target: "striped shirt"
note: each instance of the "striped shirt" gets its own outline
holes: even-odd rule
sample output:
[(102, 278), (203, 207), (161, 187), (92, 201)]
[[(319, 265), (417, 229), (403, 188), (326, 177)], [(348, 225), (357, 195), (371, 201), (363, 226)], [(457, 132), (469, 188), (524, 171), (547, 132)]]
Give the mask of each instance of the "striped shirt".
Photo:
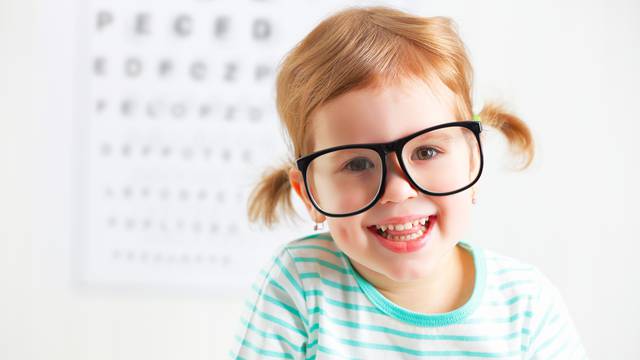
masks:
[(354, 270), (347, 256), (338, 249), (329, 232), (297, 239), (281, 246), (264, 268), (253, 285), (235, 334), (234, 346), (229, 353), (232, 359), (392, 359), (396, 358), (409, 359), (425, 358), (442, 359), (480, 358), (515, 359), (586, 359), (587, 355), (559, 291), (538, 268), (504, 255), (463, 242), (458, 243), (473, 255), (475, 270), (475, 281), (472, 295), (464, 305), (448, 313), (428, 314), (411, 311), (395, 304), (386, 298), (370, 283)]

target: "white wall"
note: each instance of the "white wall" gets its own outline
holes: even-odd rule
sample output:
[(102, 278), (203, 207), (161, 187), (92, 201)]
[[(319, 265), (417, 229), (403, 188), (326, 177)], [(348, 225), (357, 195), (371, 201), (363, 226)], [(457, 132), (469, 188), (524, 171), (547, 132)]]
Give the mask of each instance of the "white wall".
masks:
[[(640, 314), (635, 300), (640, 294), (635, 266), (640, 239), (632, 225), (640, 195), (635, 185), (640, 181), (637, 141), (638, 123), (640, 44), (639, 4), (634, 1), (584, 2), (431, 2), (421, 11), (425, 15), (451, 15), (459, 24), (476, 69), (476, 104), (491, 98), (503, 99), (530, 124), (536, 136), (538, 155), (532, 169), (518, 174), (500, 170), (506, 160), (498, 138), (488, 151), (494, 160), (483, 177), (473, 238), (480, 244), (540, 266), (560, 288), (592, 358), (639, 358)], [(73, 132), (72, 69), (70, 60), (74, 53), (74, 1), (0, 0), (0, 359), (216, 359), (225, 357), (241, 306), (239, 296), (216, 297), (186, 292), (79, 290), (72, 285), (72, 207), (69, 200), (74, 192), (71, 147)]]

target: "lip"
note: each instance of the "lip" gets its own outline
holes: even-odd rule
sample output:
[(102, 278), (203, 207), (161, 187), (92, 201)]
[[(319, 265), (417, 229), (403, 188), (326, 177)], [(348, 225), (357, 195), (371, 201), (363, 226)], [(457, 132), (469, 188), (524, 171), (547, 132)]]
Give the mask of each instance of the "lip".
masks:
[(396, 217), (388, 218), (381, 221), (376, 224), (402, 224), (426, 217), (430, 217), (435, 215), (431, 214), (431, 215), (420, 214), (419, 215), (415, 215)]
[(397, 253), (409, 253), (414, 252), (420, 249), (429, 241), (431, 232), (437, 220), (437, 216), (433, 215), (429, 215), (429, 224), (424, 234), (420, 237), (416, 239), (408, 241), (395, 241), (389, 240), (381, 236), (377, 233), (377, 229), (373, 226), (368, 227), (368, 229), (375, 237), (382, 246), (391, 251)]

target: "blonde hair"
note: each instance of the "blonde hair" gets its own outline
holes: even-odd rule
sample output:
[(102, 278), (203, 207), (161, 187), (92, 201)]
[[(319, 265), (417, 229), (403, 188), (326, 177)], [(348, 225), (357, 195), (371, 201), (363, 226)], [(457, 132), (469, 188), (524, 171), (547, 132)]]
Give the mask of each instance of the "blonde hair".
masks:
[[(306, 154), (310, 149), (311, 140), (308, 131), (310, 114), (321, 105), (349, 91), (369, 87), (380, 86), (411, 77), (432, 80), (436, 78), (448, 87), (455, 96), (455, 113), (458, 119), (472, 119), (472, 69), (463, 43), (457, 33), (456, 25), (451, 19), (444, 17), (420, 17), (392, 8), (376, 6), (372, 7), (351, 7), (334, 14), (321, 22), (287, 54), (280, 66), (276, 82), (276, 102), (278, 113), (290, 140), (290, 158), (280, 166), (268, 169), (250, 195), (248, 203), (249, 222), (261, 221), (269, 228), (278, 221), (278, 207), (288, 216), (297, 215), (291, 203), (291, 186), (289, 180), (289, 170), (296, 165), (293, 159)], [(486, 103), (479, 114), (483, 123), (500, 131), (508, 139), (511, 150), (522, 155), (524, 160), (521, 169), (528, 167), (533, 158), (534, 150), (532, 136), (526, 124), (517, 116), (507, 112), (502, 105)]]

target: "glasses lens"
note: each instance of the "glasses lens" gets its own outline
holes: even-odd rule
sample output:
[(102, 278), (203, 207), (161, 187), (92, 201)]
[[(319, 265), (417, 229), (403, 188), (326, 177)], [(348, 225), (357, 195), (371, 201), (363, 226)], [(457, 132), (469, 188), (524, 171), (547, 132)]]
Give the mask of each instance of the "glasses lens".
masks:
[(428, 132), (409, 141), (403, 149), (403, 160), (409, 174), (416, 183), (425, 190), (435, 193), (445, 193), (455, 191), (467, 186), (478, 177), (480, 169), (480, 148), (474, 133), (469, 129), (459, 126), (452, 126)]
[(374, 150), (361, 148), (351, 148), (328, 153), (315, 158), (309, 165), (307, 172), (307, 185), (314, 201), (323, 211), (333, 214), (345, 214), (357, 211), (369, 205), (374, 199), (381, 187), (382, 171), (381, 157)]

